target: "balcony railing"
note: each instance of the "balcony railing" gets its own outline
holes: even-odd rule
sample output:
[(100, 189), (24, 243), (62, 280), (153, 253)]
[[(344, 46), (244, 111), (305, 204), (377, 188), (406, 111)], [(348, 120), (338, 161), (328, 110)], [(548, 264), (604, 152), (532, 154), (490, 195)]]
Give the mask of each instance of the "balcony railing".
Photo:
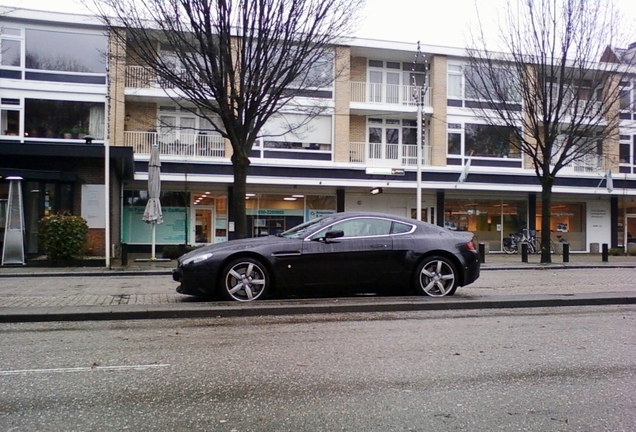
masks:
[[(413, 97), (413, 92), (417, 90), (415, 86), (405, 85), (381, 84), (362, 82), (351, 82), (351, 102), (356, 102), (372, 104), (406, 105), (415, 107), (416, 103)], [(426, 92), (423, 103), (424, 106), (431, 106), (431, 88), (429, 87)]]
[(605, 157), (601, 155), (591, 154), (587, 154), (580, 159), (571, 163), (568, 166), (572, 167), (575, 172), (598, 172), (603, 170), (605, 159)]
[[(417, 166), (417, 145), (395, 144), (367, 143), (354, 142), (350, 144), (350, 155), (349, 162), (370, 165), (408, 166)], [(430, 146), (423, 146), (422, 150), (422, 166), (430, 165), (431, 157), (431, 150)]]
[(225, 158), (225, 144), (223, 138), (217, 135), (191, 134), (185, 134), (177, 132), (173, 132), (164, 134), (155, 132), (132, 132), (128, 131), (124, 133), (125, 137), (125, 145), (133, 148), (135, 154), (150, 154), (152, 145), (159, 145), (160, 155), (171, 156), (200, 157), (221, 158)]
[[(175, 88), (173, 84), (164, 80), (157, 76), (155, 72), (149, 68), (147, 68), (140, 66), (126, 66), (126, 74), (125, 87), (130, 88), (157, 89), (168, 89)], [(180, 74), (182, 79), (187, 82), (193, 79), (192, 76), (185, 71), (176, 71), (177, 74)]]

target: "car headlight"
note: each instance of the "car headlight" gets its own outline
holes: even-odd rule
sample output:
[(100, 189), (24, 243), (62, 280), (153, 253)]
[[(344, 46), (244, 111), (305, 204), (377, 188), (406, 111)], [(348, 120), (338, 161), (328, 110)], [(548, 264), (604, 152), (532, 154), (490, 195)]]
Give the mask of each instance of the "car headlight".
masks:
[(213, 256), (213, 253), (209, 252), (210, 253), (205, 253), (200, 255), (196, 255), (188, 258), (181, 262), (182, 266), (190, 265), (191, 264), (195, 264), (208, 259)]

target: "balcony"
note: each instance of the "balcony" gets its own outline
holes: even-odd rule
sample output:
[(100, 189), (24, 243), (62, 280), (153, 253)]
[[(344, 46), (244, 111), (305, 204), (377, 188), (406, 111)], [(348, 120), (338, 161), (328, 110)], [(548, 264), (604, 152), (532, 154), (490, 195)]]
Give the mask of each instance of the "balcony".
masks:
[[(371, 143), (358, 143), (354, 142), (350, 144), (350, 156), (349, 163), (368, 165), (378, 165), (396, 167), (413, 166), (417, 165), (417, 145), (393, 144)], [(422, 165), (427, 166), (431, 165), (431, 146), (423, 146)]]
[[(413, 93), (416, 87), (408, 85), (381, 84), (362, 82), (351, 82), (351, 102), (364, 103), (368, 104), (381, 105), (417, 106), (413, 98)], [(427, 107), (431, 107), (431, 88), (429, 87), (425, 94), (423, 106)]]
[(225, 158), (226, 153), (224, 139), (219, 135), (187, 134), (174, 132), (165, 134), (154, 132), (132, 132), (128, 131), (124, 133), (125, 146), (133, 147), (135, 154), (150, 154), (152, 145), (158, 145), (162, 156), (200, 157), (211, 158)]
[[(153, 70), (140, 66), (126, 66), (125, 88), (148, 89), (173, 89), (174, 85), (161, 79)], [(182, 77), (187, 82), (193, 79), (192, 76), (184, 71), (180, 71)]]
[(602, 171), (605, 163), (605, 156), (601, 155), (593, 154), (587, 154), (580, 159), (569, 164), (568, 167), (572, 168), (574, 172), (589, 173), (593, 173), (597, 172)]

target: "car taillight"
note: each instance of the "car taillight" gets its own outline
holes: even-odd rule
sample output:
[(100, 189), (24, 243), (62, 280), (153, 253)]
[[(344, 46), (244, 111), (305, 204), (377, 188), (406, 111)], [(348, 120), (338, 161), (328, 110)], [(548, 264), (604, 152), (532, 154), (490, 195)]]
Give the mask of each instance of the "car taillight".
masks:
[(473, 240), (470, 241), (466, 243), (466, 247), (471, 251), (476, 251), (476, 248)]

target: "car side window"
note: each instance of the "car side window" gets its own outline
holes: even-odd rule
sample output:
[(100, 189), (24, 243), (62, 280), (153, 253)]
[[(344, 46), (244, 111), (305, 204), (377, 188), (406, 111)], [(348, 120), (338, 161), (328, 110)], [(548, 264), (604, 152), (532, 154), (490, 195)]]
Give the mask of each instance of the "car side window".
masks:
[(340, 222), (333, 225), (326, 229), (321, 231), (313, 236), (311, 237), (318, 238), (324, 236), (327, 231), (340, 230), (344, 231), (344, 237), (361, 237), (383, 235), (388, 235), (391, 231), (392, 222), (384, 219), (368, 218), (357, 218)]
[(392, 225), (391, 230), (391, 234), (396, 234), (409, 232), (412, 230), (413, 226), (408, 224), (397, 222), (393, 222)]

